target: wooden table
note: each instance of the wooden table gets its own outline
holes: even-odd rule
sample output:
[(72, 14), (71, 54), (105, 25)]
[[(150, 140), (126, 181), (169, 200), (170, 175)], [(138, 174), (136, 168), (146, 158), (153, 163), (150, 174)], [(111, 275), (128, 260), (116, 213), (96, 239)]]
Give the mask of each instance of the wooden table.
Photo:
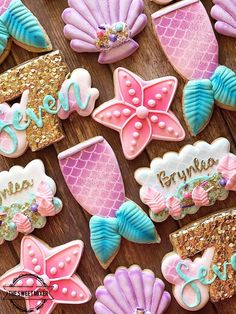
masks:
[[(12, 166), (16, 164), (24, 166), (34, 158), (43, 160), (48, 174), (55, 179), (57, 186), (57, 196), (64, 201), (64, 209), (58, 216), (49, 219), (47, 224), (43, 229), (32, 232), (36, 236), (45, 241), (51, 246), (56, 246), (75, 239), (82, 239), (86, 245), (82, 260), (77, 272), (88, 286), (93, 294), (98, 286), (102, 284), (105, 275), (116, 270), (119, 265), (129, 266), (137, 262), (141, 267), (152, 269), (158, 277), (162, 277), (160, 269), (161, 261), (164, 255), (172, 250), (168, 235), (180, 227), (196, 219), (214, 211), (235, 205), (236, 195), (232, 192), (226, 201), (216, 203), (213, 207), (201, 208), (197, 214), (188, 216), (179, 222), (169, 218), (165, 223), (155, 225), (162, 239), (161, 245), (138, 245), (122, 240), (122, 245), (119, 253), (107, 271), (102, 269), (90, 247), (88, 222), (90, 217), (78, 204), (70, 194), (61, 174), (57, 160), (58, 153), (80, 142), (97, 135), (103, 135), (113, 147), (119, 162), (125, 183), (127, 197), (138, 203), (146, 210), (139, 197), (139, 187), (133, 176), (135, 170), (142, 166), (149, 166), (150, 160), (169, 151), (178, 151), (182, 146), (202, 139), (211, 142), (219, 136), (225, 136), (232, 144), (232, 152), (236, 152), (236, 113), (220, 109), (216, 107), (210, 123), (202, 133), (194, 139), (187, 130), (184, 142), (157, 142), (153, 141), (139, 157), (133, 161), (127, 161), (123, 155), (118, 133), (102, 126), (90, 118), (82, 118), (75, 114), (62, 123), (66, 136), (64, 140), (41, 151), (33, 153), (29, 150), (21, 157), (14, 160), (1, 157), (0, 170), (7, 170)], [(97, 106), (112, 98), (114, 94), (113, 89), (113, 70), (119, 66), (126, 67), (140, 75), (147, 80), (168, 75), (178, 76), (179, 86), (172, 108), (186, 129), (182, 111), (181, 100), (184, 83), (171, 66), (160, 48), (153, 32), (150, 15), (161, 7), (146, 0), (145, 1), (146, 6), (145, 11), (149, 18), (148, 26), (137, 38), (141, 48), (129, 58), (111, 66), (98, 64), (96, 54), (77, 54), (70, 49), (68, 41), (64, 38), (62, 30), (64, 24), (60, 16), (62, 12), (67, 6), (67, 0), (24, 0), (25, 4), (33, 11), (47, 31), (53, 43), (54, 48), (62, 51), (71, 70), (81, 66), (88, 69), (92, 75), (93, 85), (100, 90), (100, 97)], [(15, 241), (1, 245), (0, 250), (0, 275), (14, 266), (19, 262), (21, 235)], [(236, 40), (217, 35), (220, 46), (220, 62), (236, 71)], [(0, 67), (0, 71), (2, 72), (18, 64), (37, 56), (13, 45), (11, 53), (7, 59)], [(236, 297), (216, 304), (209, 303), (200, 313), (208, 313), (231, 314), (236, 313)], [(57, 306), (54, 312), (68, 314), (82, 313), (86, 314), (93, 313), (94, 297), (89, 303), (81, 306), (63, 305)], [(0, 314), (19, 313), (9, 301), (0, 301)], [(173, 297), (168, 313), (172, 314), (188, 313), (177, 305)], [(204, 4), (209, 12), (212, 5), (212, 0), (203, 0)], [(171, 286), (166, 282), (167, 289), (171, 292)]]

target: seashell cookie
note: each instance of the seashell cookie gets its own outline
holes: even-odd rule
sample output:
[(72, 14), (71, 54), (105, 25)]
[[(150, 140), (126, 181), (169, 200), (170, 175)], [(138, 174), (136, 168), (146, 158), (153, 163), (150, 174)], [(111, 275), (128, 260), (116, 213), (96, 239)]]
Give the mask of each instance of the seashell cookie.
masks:
[(134, 37), (143, 30), (147, 23), (147, 18), (145, 14), (143, 14), (144, 4), (143, 0), (85, 0), (68, 0), (69, 8), (65, 9), (62, 15), (62, 18), (66, 25), (64, 28), (64, 34), (66, 38), (70, 40), (70, 45), (73, 50), (80, 53), (85, 52), (99, 52), (99, 63), (106, 64), (113, 63), (128, 57), (138, 49), (139, 45), (132, 38)]
[(119, 267), (114, 274), (110, 274), (104, 278), (104, 286), (99, 287), (96, 291), (96, 296), (97, 300), (94, 305), (95, 314), (149, 314), (161, 314), (166, 312), (171, 300), (170, 294), (164, 290), (165, 286), (162, 280), (155, 278), (155, 274), (149, 269), (142, 270), (138, 265), (134, 265), (128, 268)]

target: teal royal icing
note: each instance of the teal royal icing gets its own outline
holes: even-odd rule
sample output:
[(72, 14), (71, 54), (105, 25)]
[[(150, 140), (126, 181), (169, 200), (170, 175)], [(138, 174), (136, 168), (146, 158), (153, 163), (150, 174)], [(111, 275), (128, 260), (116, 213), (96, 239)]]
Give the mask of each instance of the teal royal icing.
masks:
[(9, 35), (11, 35), (15, 40), (20, 42), (26, 45), (31, 46), (37, 48), (48, 48), (49, 43), (46, 35), (42, 27), (35, 16), (25, 6), (20, 0), (16, 0), (11, 2), (8, 8), (4, 14), (0, 18), (1, 21), (5, 26)]
[(130, 241), (138, 243), (155, 243), (161, 241), (158, 239), (155, 227), (151, 220), (135, 203), (131, 201), (126, 201), (120, 208), (116, 213), (116, 218), (109, 218), (105, 217), (93, 216), (90, 221), (90, 234), (91, 246), (99, 260), (104, 264), (106, 264), (118, 250), (120, 245), (121, 236), (125, 238)]
[(65, 96), (60, 92), (58, 92), (58, 106), (56, 100), (53, 96), (49, 95), (45, 96), (43, 103), (43, 105), (38, 107), (38, 115), (30, 108), (26, 108), (25, 114), (28, 118), (26, 122), (24, 122), (24, 115), (21, 111), (17, 110), (13, 113), (12, 124), (6, 123), (0, 120), (0, 132), (6, 132), (9, 137), (10, 137), (12, 141), (13, 147), (10, 151), (6, 151), (6, 150), (0, 147), (0, 152), (4, 153), (5, 155), (9, 155), (13, 153), (17, 150), (18, 144), (18, 140), (16, 135), (15, 130), (19, 131), (23, 131), (27, 129), (32, 120), (38, 128), (42, 128), (44, 124), (43, 123), (43, 111), (44, 111), (52, 115), (56, 115), (61, 109), (67, 112), (70, 110), (69, 97), (69, 93), (71, 88), (73, 88), (76, 101), (78, 107), (82, 110), (86, 109), (90, 101), (91, 95), (88, 95), (84, 103), (82, 102), (80, 94), (80, 89), (79, 85), (72, 81), (66, 88)]
[[(179, 276), (184, 282), (184, 283), (181, 288), (181, 299), (184, 304), (190, 308), (193, 308), (197, 306), (201, 303), (201, 292), (199, 288), (196, 283), (199, 282), (204, 285), (210, 285), (218, 278), (223, 281), (226, 281), (228, 278), (227, 270), (228, 266), (231, 266), (236, 272), (236, 253), (234, 253), (231, 257), (230, 261), (225, 261), (223, 264), (223, 271), (220, 271), (219, 267), (216, 264), (212, 265), (212, 270), (214, 274), (213, 275), (211, 279), (207, 279), (206, 277), (208, 276), (209, 272), (208, 268), (203, 265), (201, 266), (200, 267), (195, 277), (191, 277), (186, 274), (185, 272), (189, 270), (189, 266), (183, 261), (179, 262), (176, 267), (176, 271)], [(196, 300), (193, 304), (189, 304), (187, 300), (184, 297), (184, 291), (187, 286), (190, 286), (193, 290), (196, 296)]]
[(0, 19), (0, 56), (3, 53), (6, 48), (8, 44), (9, 35), (8, 31), (6, 27), (2, 22)]

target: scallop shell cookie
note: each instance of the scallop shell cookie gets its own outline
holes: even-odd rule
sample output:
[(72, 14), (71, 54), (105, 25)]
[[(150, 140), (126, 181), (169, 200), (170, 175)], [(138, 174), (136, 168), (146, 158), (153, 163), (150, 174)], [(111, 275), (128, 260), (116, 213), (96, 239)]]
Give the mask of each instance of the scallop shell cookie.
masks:
[(154, 273), (148, 269), (142, 270), (138, 265), (134, 265), (128, 268), (119, 267), (114, 274), (110, 274), (104, 278), (104, 286), (99, 287), (96, 291), (96, 295), (97, 301), (95, 302), (94, 309), (96, 314), (160, 314), (165, 313), (169, 306), (171, 299), (170, 294), (165, 289), (163, 281), (155, 277)]
[(68, 0), (69, 8), (65, 9), (62, 15), (62, 18), (65, 23), (64, 32), (65, 37), (70, 40), (70, 45), (73, 50), (80, 53), (85, 52), (99, 52), (99, 63), (104, 64), (113, 63), (128, 57), (136, 51), (139, 46), (137, 42), (132, 39), (143, 30), (147, 23), (147, 16), (143, 13), (144, 5), (143, 0), (106, 0), (102, 1), (98, 0)]
[(235, 245), (236, 237), (236, 209), (232, 208), (217, 212), (193, 222), (171, 234), (170, 235), (170, 240), (173, 246), (174, 251), (167, 254), (162, 261), (162, 272), (165, 279), (173, 285), (173, 294), (177, 302), (184, 308), (191, 311), (199, 311), (210, 301), (215, 303), (233, 297), (235, 293), (236, 267), (236, 249)]
[(11, 241), (17, 237), (18, 233), (29, 234), (36, 228), (43, 228), (46, 223), (46, 217), (54, 216), (60, 212), (62, 208), (62, 201), (58, 198), (54, 196), (56, 192), (56, 185), (52, 178), (48, 177), (45, 173), (44, 163), (40, 160), (32, 160), (25, 168), (18, 166), (14, 166), (8, 171), (2, 171), (0, 174), (1, 178), (0, 187), (0, 243), (4, 243), (4, 240)]
[(10, 52), (11, 42), (14, 41), (18, 45), (29, 51), (36, 52), (43, 52), (52, 50), (52, 46), (49, 38), (45, 31), (38, 20), (26, 6), (19, 0), (2, 0), (0, 4), (0, 63), (2, 63)]
[(188, 214), (194, 214), (203, 206), (213, 206), (217, 200), (224, 200), (227, 198), (229, 191), (236, 191), (236, 156), (230, 152), (230, 142), (225, 138), (219, 138), (210, 144), (200, 140), (193, 145), (187, 145), (183, 147), (179, 153), (171, 152), (166, 153), (162, 158), (156, 158), (151, 161), (150, 168), (140, 168), (135, 171), (135, 180), (141, 185), (140, 194), (141, 200), (150, 208), (150, 217), (155, 221), (160, 222), (165, 220), (170, 216), (176, 220), (184, 218)]

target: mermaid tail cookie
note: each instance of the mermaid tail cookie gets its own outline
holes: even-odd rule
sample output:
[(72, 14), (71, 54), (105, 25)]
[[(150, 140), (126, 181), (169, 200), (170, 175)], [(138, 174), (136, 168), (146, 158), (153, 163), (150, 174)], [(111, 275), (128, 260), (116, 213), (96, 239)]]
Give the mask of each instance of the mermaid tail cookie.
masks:
[(202, 3), (198, 0), (185, 0), (168, 6), (153, 14), (153, 21), (157, 36), (163, 49), (173, 66), (188, 82), (184, 90), (184, 103), (183, 107), (185, 119), (192, 134), (196, 135), (204, 129), (210, 120), (214, 107), (215, 101), (220, 106), (229, 110), (236, 110), (236, 76), (234, 72), (223, 66), (219, 66), (218, 59), (218, 44), (207, 13)]
[(53, 49), (50, 40), (45, 31), (41, 25), (38, 20), (24, 4), (19, 0), (5, 0), (0, 7), (0, 59), (4, 59), (9, 52), (9, 48), (6, 53), (6, 50), (10, 44), (9, 39), (10, 37), (20, 46), (30, 51), (37, 52), (49, 51)]
[(80, 205), (93, 216), (90, 221), (91, 241), (92, 248), (103, 267), (107, 268), (119, 250), (120, 242), (122, 236), (131, 241), (138, 243), (155, 243), (160, 241), (153, 224), (146, 214), (132, 201), (126, 201), (123, 181), (117, 160), (111, 147), (101, 136), (99, 136), (78, 145), (62, 153), (58, 156), (61, 169), (66, 182), (71, 192)]

